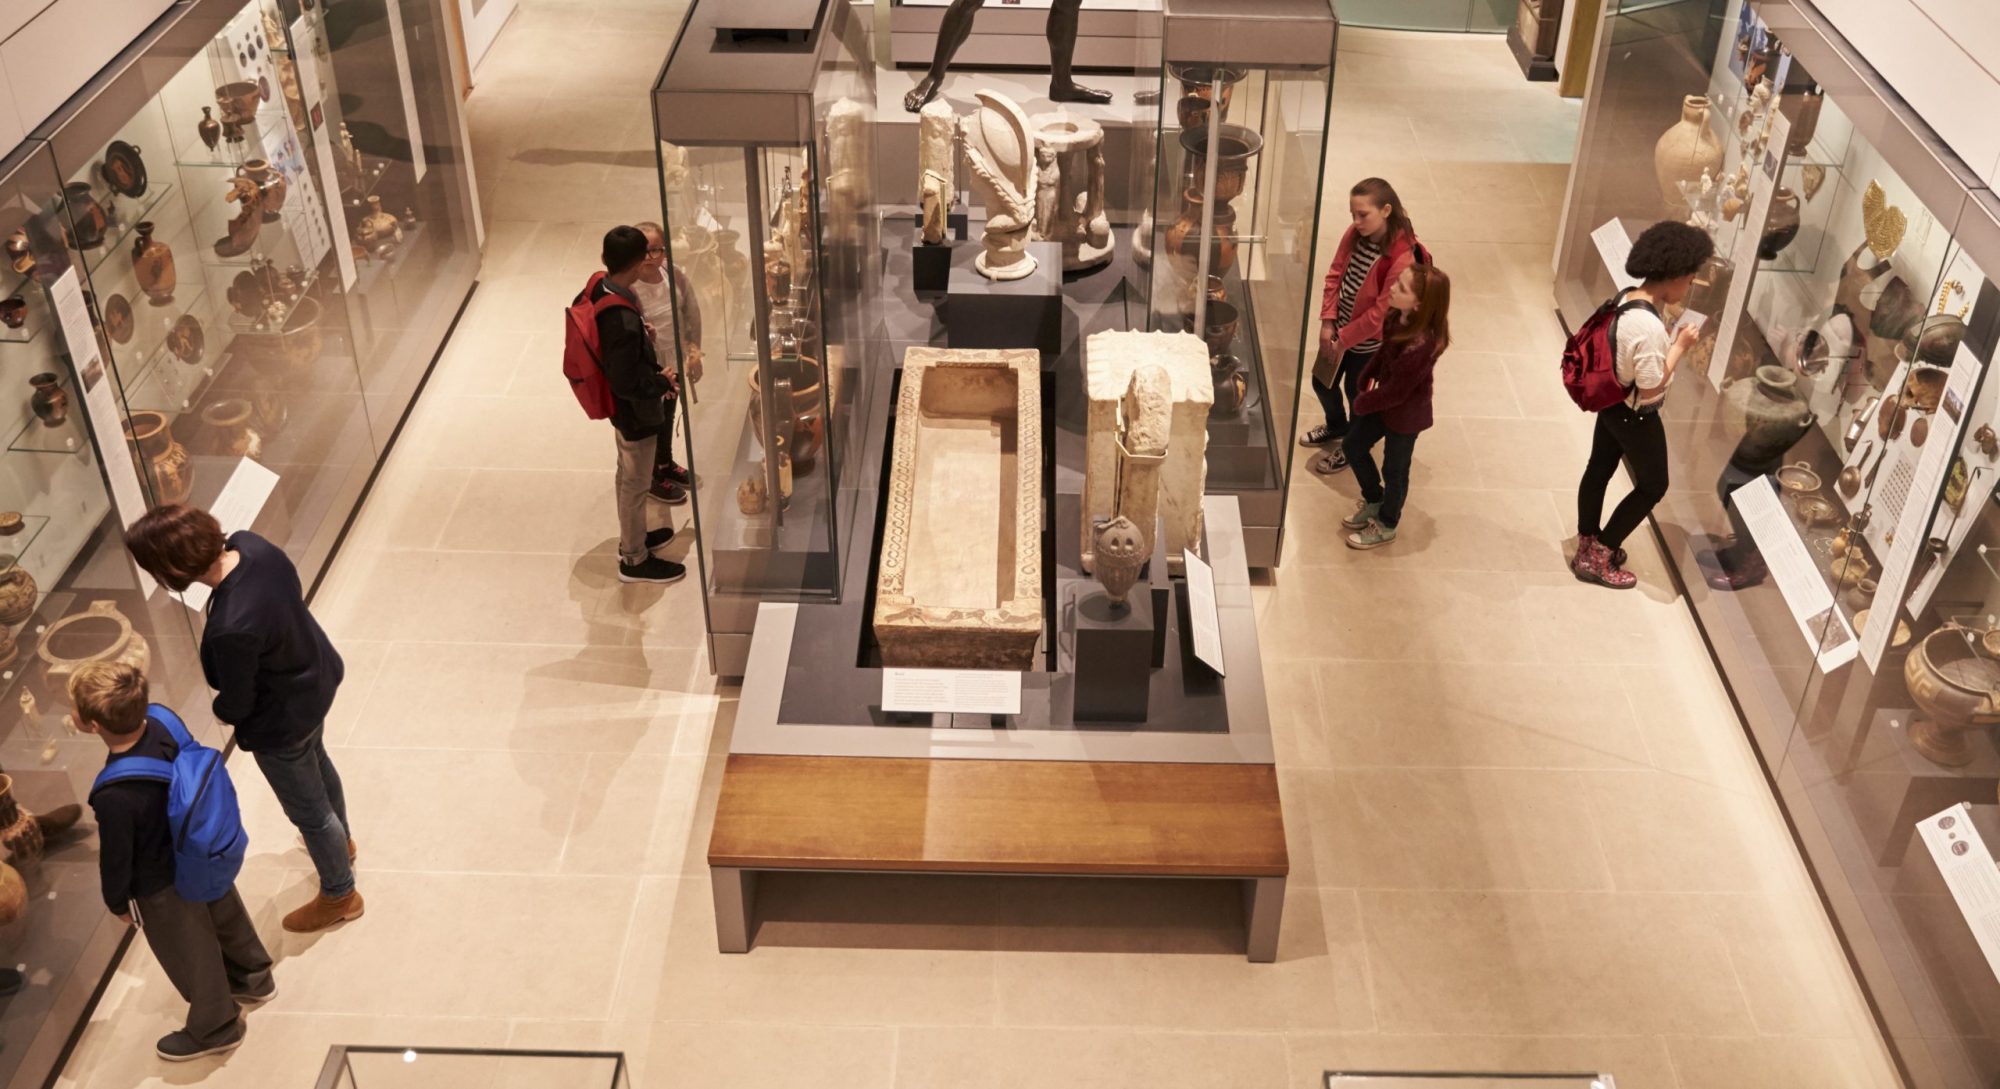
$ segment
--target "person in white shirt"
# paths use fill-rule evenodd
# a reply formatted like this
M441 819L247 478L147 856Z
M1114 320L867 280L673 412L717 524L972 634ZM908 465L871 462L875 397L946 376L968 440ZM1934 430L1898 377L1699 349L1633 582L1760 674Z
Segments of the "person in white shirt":
M1614 363L1617 379L1630 390L1625 400L1597 413L1591 454L1578 487L1578 547L1571 566L1578 579L1622 590L1634 587L1638 579L1624 567L1623 543L1665 495L1669 480L1667 440L1659 409L1682 355L1696 340L1700 328L1691 322L1670 336L1659 312L1684 300L1697 273L1715 252L1708 234L1684 223L1663 221L1648 227L1634 242L1624 269L1641 284L1621 294L1620 301L1644 304L1621 313L1614 324ZM1627 466L1634 487L1606 520L1601 516L1607 489L1621 461Z
M648 493L652 498L672 504L685 503L691 479L687 470L676 462L671 454L675 411L684 381L689 387L701 380L701 312L685 273L668 266L664 229L658 223L642 222L634 225L646 237L648 248L643 271L633 287L653 337L656 352L674 387L666 402L666 427L660 432L657 443L653 484ZM681 359L685 374L675 368L675 361ZM676 304L680 310L680 321L676 323Z

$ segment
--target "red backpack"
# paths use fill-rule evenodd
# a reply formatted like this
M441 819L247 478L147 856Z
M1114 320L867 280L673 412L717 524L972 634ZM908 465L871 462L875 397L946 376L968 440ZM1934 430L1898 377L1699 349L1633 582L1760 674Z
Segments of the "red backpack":
M1583 411L1598 412L1623 402L1632 391L1617 378L1615 359L1617 318L1629 310L1644 309L1657 315L1657 310L1647 301L1622 302L1623 292L1600 306L1567 340L1561 362L1562 383L1571 398Z
M564 376L589 419L598 420L611 418L616 400L602 369L597 317L608 308L621 306L636 310L629 301L616 292L608 292L593 302L591 296L605 274L601 271L592 274L584 289L566 310L566 334L562 365Z

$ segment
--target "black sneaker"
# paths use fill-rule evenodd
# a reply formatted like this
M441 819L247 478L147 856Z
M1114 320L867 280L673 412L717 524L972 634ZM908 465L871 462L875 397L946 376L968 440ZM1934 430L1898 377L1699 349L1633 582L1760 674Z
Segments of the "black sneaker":
M670 481L684 487L691 484L691 474L684 467L671 463L666 466L658 469L656 473L656 479Z
M653 499L673 505L684 504L688 498L686 488L681 484L669 479L661 479L655 481L647 493Z
M160 1058L170 1062L184 1062L233 1050L243 1042L246 1029L244 1020L239 1017L231 1033L220 1042L204 1044L185 1031L176 1031L161 1038L156 1045L156 1053Z
M273 999L278 991L274 980L271 980L261 992L233 992L231 997L240 1008L248 1009L263 1005Z
M681 564L650 556L637 564L628 564L621 561L618 566L618 577L621 582L636 583L671 584L684 578L686 568Z
M1323 424L1314 427L1299 438L1300 445L1310 447L1323 446L1340 441L1345 436L1334 432Z
M665 546L672 541L675 532L672 526L667 526L646 533L645 542L646 548L650 552Z

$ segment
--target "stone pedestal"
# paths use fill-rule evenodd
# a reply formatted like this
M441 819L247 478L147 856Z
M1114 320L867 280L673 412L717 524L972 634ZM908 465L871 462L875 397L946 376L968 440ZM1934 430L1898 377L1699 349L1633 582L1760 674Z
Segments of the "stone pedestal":
M1111 228L1105 209L1104 131L1096 122L1064 112L1038 114L1033 117L1039 167L1044 171L1038 180L1036 217L1032 237L1061 244L1063 269L1074 271L1105 263L1112 254Z
M1092 530L1095 520L1111 517L1117 504L1118 434L1119 409L1135 369L1146 363L1157 363L1167 371L1171 387L1171 422L1166 459L1159 473L1159 506L1166 555L1172 568L1180 569L1187 546L1202 539L1201 501L1205 488L1208 413L1214 398L1206 347L1201 337L1186 333L1151 333L1110 331L1093 334L1087 339L1084 362L1087 398L1087 452L1082 508L1081 557L1084 569L1089 571L1094 549Z
M976 270L975 261L982 251L970 245L954 246L944 318L948 342L951 348L1035 348L1050 358L1061 355L1062 304L1060 268L1055 243L1035 242L1027 244L1028 253L1036 258L1037 268L1025 278L1006 281L991 280Z
M1147 719L1155 633L1153 595L1145 589L1132 594L1125 606L1113 605L1101 588L1079 589L1074 612L1075 639L1073 716L1076 722L1142 722Z

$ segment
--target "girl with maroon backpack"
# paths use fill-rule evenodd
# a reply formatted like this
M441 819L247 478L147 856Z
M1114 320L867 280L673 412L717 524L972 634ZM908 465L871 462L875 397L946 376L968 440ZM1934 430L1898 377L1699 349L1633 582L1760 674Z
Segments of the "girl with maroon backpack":
M1592 449L1578 488L1578 543L1571 567L1578 579L1626 590L1636 585L1636 577L1625 568L1624 542L1664 496L1668 486L1668 450L1659 410L1682 355L1696 340L1700 327L1690 322L1671 337L1660 313L1683 302L1695 276L1713 254L1713 240L1699 228L1664 220L1646 229L1634 243L1625 263L1625 272L1642 283L1619 294L1611 334L1612 361L1617 384L1627 392L1623 398L1597 411ZM1604 521L1601 516L1606 490L1622 459L1632 477L1633 489Z
M1387 181L1372 176L1355 184L1349 193L1352 224L1344 234L1324 283L1319 353L1310 380L1324 413L1324 422L1300 437L1301 446L1331 447L1311 461L1309 467L1320 473L1335 473L1347 467L1347 457L1339 445L1349 430L1348 408L1356 395L1359 376L1381 344L1382 327L1389 310L1388 288L1413 263L1429 264L1397 193Z

